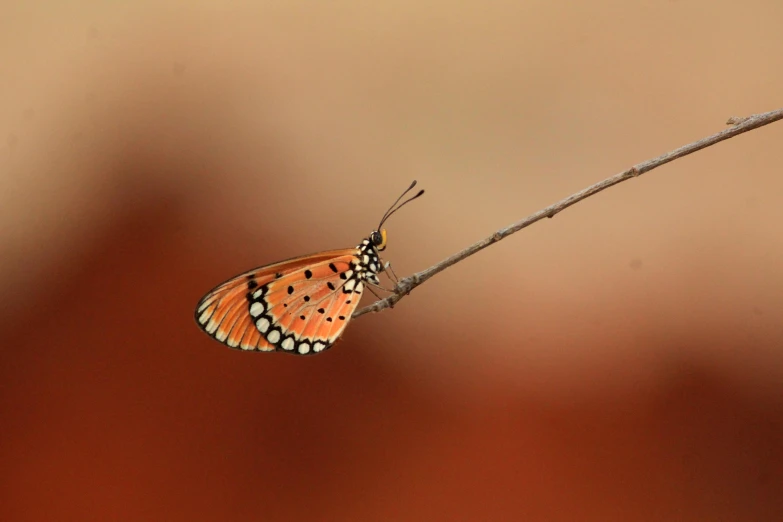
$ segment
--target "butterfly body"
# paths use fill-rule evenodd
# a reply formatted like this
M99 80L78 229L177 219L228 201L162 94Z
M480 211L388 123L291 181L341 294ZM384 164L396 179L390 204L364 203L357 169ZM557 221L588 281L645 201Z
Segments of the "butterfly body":
M321 252L264 266L236 276L216 287L200 300L195 310L195 318L200 328L212 337L230 347L250 351L279 351L300 355L312 355L328 349L340 338L368 285L380 286L378 275L385 270L379 254L386 246L386 232L380 226L354 248ZM393 204L380 224L395 210ZM403 204L420 196L422 191Z

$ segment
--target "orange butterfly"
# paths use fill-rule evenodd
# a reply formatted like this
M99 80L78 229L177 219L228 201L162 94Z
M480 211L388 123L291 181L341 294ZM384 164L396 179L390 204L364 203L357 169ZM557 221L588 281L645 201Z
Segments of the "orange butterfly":
M303 355L315 354L330 348L342 334L358 304L366 284L380 287L378 275L388 267L382 263L378 253L386 248L387 234L381 225L399 208L422 195L423 190L397 206L400 200L417 184L414 180L411 185L395 202L384 215L378 227L355 248L321 252L264 266L239 275L216 287L200 300L194 315L199 327L214 338L230 347L251 351L280 351Z

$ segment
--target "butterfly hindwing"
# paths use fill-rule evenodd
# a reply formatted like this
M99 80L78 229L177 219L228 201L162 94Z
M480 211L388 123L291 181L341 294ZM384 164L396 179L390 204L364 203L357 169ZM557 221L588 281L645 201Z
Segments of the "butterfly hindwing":
M350 257L331 260L297 270L271 282L267 286L260 306L267 311L260 317L261 323L256 323L261 332L267 328L266 319L270 322L269 329L280 328L280 347L285 351L301 354L318 353L330 347L340 336L347 324L361 297L364 284L351 278L357 259L354 255ZM277 340L277 335L273 335L273 340Z
M301 354L317 353L330 347L344 330L361 296L361 283L351 279L357 260L357 249L345 249L314 254L269 265L239 275L215 288L202 299L196 309L196 320L202 329L216 339L231 347L246 350L271 351L278 350Z

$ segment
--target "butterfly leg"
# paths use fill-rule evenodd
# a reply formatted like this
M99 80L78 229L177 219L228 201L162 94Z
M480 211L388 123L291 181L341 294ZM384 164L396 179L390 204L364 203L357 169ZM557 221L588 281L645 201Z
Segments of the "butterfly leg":
M380 281L376 280L377 282L373 281L368 278L365 282L367 283L367 287L372 289L372 287L374 287L390 293L394 293L394 289L390 289L383 287L385 286L380 285Z
M377 299L381 300L383 298L369 285L367 285L366 288L367 288L375 295Z
M399 279L393 269L390 261L384 261L381 266L380 272L385 272L389 278L394 284L396 289L399 284Z
M383 287L372 282L368 281L366 286L379 300L383 299L373 288L373 286L391 293L393 293L393 290L390 290ZM395 307L393 303L389 305L391 309L392 308Z
M395 287L399 283L399 279L393 269L390 261L386 261L383 265L383 269L387 272L387 275L390 275L390 279L395 283Z

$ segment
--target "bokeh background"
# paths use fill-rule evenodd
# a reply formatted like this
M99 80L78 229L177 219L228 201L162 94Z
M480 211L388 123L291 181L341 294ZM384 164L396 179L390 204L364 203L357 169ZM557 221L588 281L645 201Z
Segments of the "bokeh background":
M781 107L783 3L776 1L465 1L62 2L10 0L0 15L0 512L3 521L586 520L782 520L783 510L783 182L779 165L783 123L745 134L602 193L445 271L386 312L357 318L335 349L311 359L230 351L198 330L192 316L195 303L213 285L254 266L313 251L353 246L373 228L390 203L414 177L428 193L389 221L389 258L401 276L425 268L486 235L613 173L724 128L725 119Z

